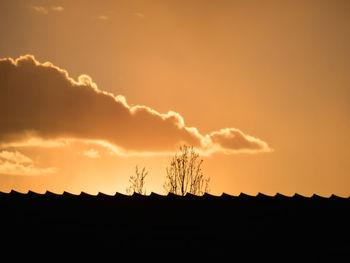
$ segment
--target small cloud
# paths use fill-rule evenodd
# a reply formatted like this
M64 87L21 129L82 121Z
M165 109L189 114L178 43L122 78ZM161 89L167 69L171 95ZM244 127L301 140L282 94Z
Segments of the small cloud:
M48 8L41 6L33 6L33 10L39 14L47 15L49 11Z
M218 148L214 146L218 146L221 151L228 154L232 153L241 152L249 152L253 153L260 152L271 152L272 150L267 143L259 139L243 133L243 132L238 129L234 128L225 128L227 129L222 129L218 131L212 132L208 137L212 143L214 143L213 148Z
M15 175L29 175L33 176L38 175L44 175L56 173L57 169L52 167L50 168L39 168L35 166L32 160L28 157L18 152L0 151L0 174Z
M91 149L89 150L84 152L83 155L85 156L93 159L100 158L100 155L98 151L93 149Z
M64 8L61 6L52 6L51 8L53 11L60 12L64 11Z
M28 157L18 152L1 151L0 154L0 159L1 159L12 162L21 163L32 163L32 160Z
M108 20L108 17L104 15L99 15L101 16L97 16L96 19L101 20Z
M57 169L52 167L50 168L43 168L45 169L35 167L33 164L26 165L19 163L14 163L6 161L0 161L0 174L14 175L29 176L33 176L44 175L53 174L57 172Z
M136 12L132 14L134 15L134 16L140 19L144 19L145 17L145 15L144 14L139 12Z
M0 140L0 148L22 148L26 147L31 148L29 147L49 148L62 147L69 144L71 142L67 139L58 139L60 140L55 139L49 140L51 139L43 139L35 136L34 134L29 133L26 135L24 135L24 139L19 141L11 142L5 143L7 142L1 142Z

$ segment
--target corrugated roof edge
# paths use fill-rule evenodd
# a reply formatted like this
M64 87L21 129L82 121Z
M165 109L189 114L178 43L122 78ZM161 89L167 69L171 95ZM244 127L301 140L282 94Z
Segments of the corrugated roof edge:
M193 195L188 193L184 196L177 195L172 193L168 193L167 195L163 195L156 193L152 192L148 195L143 195L135 193L131 195L127 195L117 192L113 195L111 195L100 192L96 195L87 193L83 191L79 194L72 193L65 191L62 193L56 193L49 191L44 192L46 193L40 193L30 190L27 192L22 192L11 190L10 192L6 192L0 191L0 196L29 196L33 197L38 196L51 196L60 197L60 196L73 198L77 197L98 198L139 198L137 199L144 198L165 198L188 199L237 199L235 198L244 199L271 199L280 198L305 199L314 199L318 200L331 199L340 199L344 200L349 199L350 201L350 196L346 197L342 197L334 194L327 196L323 196L315 194L311 196L304 196L297 193L291 196L284 195L280 193L276 193L275 195L267 195L260 192L255 195L250 195L243 193L238 194L240 195L232 195L225 193L220 194L222 195L214 195L206 193L202 196Z

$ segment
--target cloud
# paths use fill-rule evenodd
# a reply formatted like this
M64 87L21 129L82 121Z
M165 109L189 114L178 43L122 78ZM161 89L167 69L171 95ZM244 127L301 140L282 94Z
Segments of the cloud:
M96 19L101 20L108 20L108 17L104 15L99 15L101 16L97 16Z
M94 149L90 149L86 151L82 154L85 156L89 158L96 159L96 158L100 158L100 155L98 151Z
M32 160L28 157L16 151L16 152L5 151L1 151L0 154L0 159L1 159L12 162L19 163L32 163Z
M30 176L39 175L44 175L56 173L56 168L39 168L35 166L32 160L28 157L16 151L15 152L5 151L0 151L0 174L17 175L32 175Z
M61 6L52 6L51 8L53 11L60 12L64 11L64 8Z
M48 15L49 14L49 10L50 10L48 7L40 6L33 6L32 8L36 13L44 15ZM52 11L57 12L63 12L64 10L65 9L61 6L51 6L51 9Z
M212 132L209 137L213 144L217 145L226 153L232 153L241 151L250 152L257 152L261 151L262 152L271 151L267 143L259 139L245 134L238 129L232 128L225 128L227 129L222 129L218 131Z
M4 161L0 161L0 174L28 176L33 176L44 175L53 174L57 172L56 168L51 168L41 169L36 167L32 164L26 165L19 163L15 163Z
M140 19L144 19L145 17L145 15L144 14L139 12L135 12L134 14L133 12L133 16L134 16Z
M249 136L234 128L228 128L206 135L200 134L197 128L186 126L183 117L178 113L171 111L167 113L160 113L149 107L142 105L130 106L122 95L116 95L100 90L88 75L80 75L77 80L70 78L68 72L48 62L40 63L31 55L24 55L15 60L11 58L0 59L0 145L24 144L31 140L39 144L58 140L85 140L91 142L101 142L128 153L162 153L174 151L183 143L191 145L204 152L212 153L217 151L228 153L269 151L270 149L266 143L259 139Z
M47 15L49 11L48 8L41 6L33 6L33 10L39 14Z
M72 139L62 139L64 138L56 139L52 139L52 140L35 137L30 133L26 134L25 133L19 138L16 137L18 136L14 136L18 139L12 140L0 140L0 148L17 148L30 147L49 148L60 147L65 146L69 144L71 144Z

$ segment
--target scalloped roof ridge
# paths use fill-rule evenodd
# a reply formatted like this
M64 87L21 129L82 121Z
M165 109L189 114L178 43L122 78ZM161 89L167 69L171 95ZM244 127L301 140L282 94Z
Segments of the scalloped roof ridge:
M151 198L184 199L246 199L244 200L253 199L284 199L307 200L330 200L334 199L341 200L350 200L350 196L346 197L342 197L334 194L327 196L323 196L316 194L310 196L306 196L296 193L290 196L279 193L277 193L274 195L269 195L259 192L255 195L252 195L241 192L239 195L233 195L225 193L224 192L220 195L214 195L207 193L201 196L199 196L188 193L184 196L182 196L171 193L164 195L152 192L148 195L144 195L136 193L131 194L133 195L128 195L118 192L113 195L108 194L101 192L94 194L87 193L83 191L78 194L65 191L61 193L57 193L49 191L44 192L46 193L41 193L30 190L26 192L22 192L14 190L9 191L11 192L6 192L0 191L0 196L20 196L41 197L45 196L50 197L68 197L72 198L76 197L85 198L132 198L136 199L143 198Z

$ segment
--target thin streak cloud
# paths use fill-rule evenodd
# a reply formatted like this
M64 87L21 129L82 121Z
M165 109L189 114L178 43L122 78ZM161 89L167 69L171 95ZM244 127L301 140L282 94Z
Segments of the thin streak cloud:
M65 9L61 6L53 6L50 8L54 11L59 12L63 12L64 10Z
M32 7L35 12L39 14L46 15L50 12L49 11L48 8L41 6L34 6Z
M6 151L0 151L0 174L28 176L33 176L53 174L57 172L57 169L53 167L45 168L40 168L36 166L32 160L27 156L22 154L17 151L13 152L4 150Z

